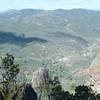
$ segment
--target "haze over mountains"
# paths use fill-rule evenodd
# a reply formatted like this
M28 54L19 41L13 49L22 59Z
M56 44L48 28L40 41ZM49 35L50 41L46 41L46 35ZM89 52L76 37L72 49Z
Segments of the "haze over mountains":
M21 10L11 10L4 12L0 13L0 52L1 54L6 53L12 53L17 56L17 60L21 65L22 66L26 66L29 70L39 67L45 67L42 65L48 66L48 67L54 75L56 74L60 76L62 78L60 79L65 78L67 82L68 81L71 80L70 84L74 84L79 83L78 81L80 81L80 83L84 83L86 82L88 77L86 76L78 76L76 73L85 68L87 69L94 58L95 54L97 54L100 50L100 11L96 11L81 9L63 10L65 9L49 10L45 10L27 9L23 9ZM64 84L63 79L62 82Z

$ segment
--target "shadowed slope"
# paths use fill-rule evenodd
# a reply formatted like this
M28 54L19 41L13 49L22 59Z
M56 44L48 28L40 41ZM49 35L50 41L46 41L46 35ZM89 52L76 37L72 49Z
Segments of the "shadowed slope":
M48 41L37 37L26 37L16 36L15 33L7 32L0 32L0 44L8 43L12 44L21 45L25 44L24 45L31 42L36 42L45 43Z

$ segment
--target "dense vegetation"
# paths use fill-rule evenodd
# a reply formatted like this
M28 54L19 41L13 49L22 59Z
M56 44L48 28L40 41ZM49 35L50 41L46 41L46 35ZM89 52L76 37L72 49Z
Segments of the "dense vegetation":
M17 82L18 73L20 73L20 68L18 64L15 64L14 60L15 60L14 56L9 54L6 54L6 56L1 58L2 62L0 67L3 73L2 74L2 79L0 83L0 100L36 100L38 99L38 95L34 90L31 85L32 84L29 84L25 83L21 84ZM73 94L67 91L64 91L61 85L58 77L54 77L54 79L50 81L48 87L50 88L45 88L42 93L41 97L39 97L39 100L100 100L100 94L98 94L92 91L92 89L88 86L77 86L75 89L75 93L73 93ZM45 90L48 89L50 90ZM43 94L44 92L44 96Z

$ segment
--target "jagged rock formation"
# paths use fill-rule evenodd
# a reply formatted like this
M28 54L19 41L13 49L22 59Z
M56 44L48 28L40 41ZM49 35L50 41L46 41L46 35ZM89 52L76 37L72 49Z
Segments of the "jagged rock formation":
M90 67L89 71L91 84L92 84L92 88L95 92L100 93L100 53L98 54L97 55L95 59L94 59Z
M37 70L33 72L32 83L32 88L34 89L38 96L38 100L41 100L42 96L42 92L45 90L47 90L48 92L49 88L49 82L51 81L51 77L50 76L49 71L43 68L38 70Z
M47 70L43 68L38 70L37 70L33 72L32 82L32 86L33 88L36 92L40 91L47 86L48 86L51 79L50 75L48 71L49 70Z

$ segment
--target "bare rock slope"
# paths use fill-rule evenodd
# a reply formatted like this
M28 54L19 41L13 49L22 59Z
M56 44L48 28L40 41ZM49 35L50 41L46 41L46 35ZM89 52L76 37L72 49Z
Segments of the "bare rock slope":
M98 54L97 55L93 61L90 67L89 71L91 82L92 85L93 83L93 87L92 87L95 92L100 93L100 53Z

